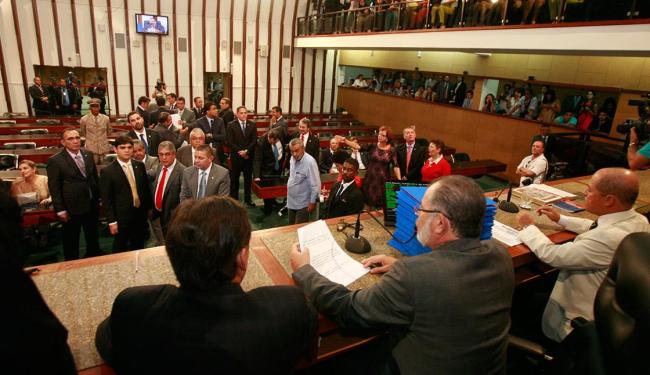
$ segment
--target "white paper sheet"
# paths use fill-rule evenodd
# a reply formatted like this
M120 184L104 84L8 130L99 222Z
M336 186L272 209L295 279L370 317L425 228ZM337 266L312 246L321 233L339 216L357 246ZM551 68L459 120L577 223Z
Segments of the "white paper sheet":
M497 240L508 246L513 246L523 243L518 237L519 232L515 229L500 222L495 220L492 230L492 237Z
M370 270L363 267L361 263L353 259L343 251L335 240L323 219L315 222L298 229L298 236L301 249L308 248L310 253L310 263L315 269L319 273L327 278L331 281L346 286L365 274Z
M180 129L181 125L179 124L180 118L181 120L180 114L171 114L170 116L172 120L172 124L176 127L179 127Z

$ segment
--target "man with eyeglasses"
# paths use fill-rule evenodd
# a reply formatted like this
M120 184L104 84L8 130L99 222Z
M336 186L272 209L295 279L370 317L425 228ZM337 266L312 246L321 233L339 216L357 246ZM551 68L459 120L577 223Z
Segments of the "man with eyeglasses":
M63 150L49 159L47 165L48 185L52 198L52 204L58 217L63 223L63 243L65 260L79 259L79 239L81 228L83 228L86 246L86 257L101 255L98 240L98 205L99 199L98 176L92 153L81 148L81 140L79 132L75 129L70 128L63 132L61 142L64 148Z
M501 373L505 371L511 301L514 287L514 275L511 258L504 248L492 240L481 242L479 239L486 207L482 189L474 182L465 176L445 176L435 181L427 190L422 201L416 224L418 241L429 248L431 252L398 260L385 255L372 256L361 263L372 268L371 273L386 273L375 285L354 292L323 277L309 264L309 249L299 250L297 244L292 248L291 261L293 277L319 311L344 328L388 328L390 333L388 341L393 354L374 353L373 358L386 358L386 362L370 364L369 373L401 373L420 374L431 373L456 374Z

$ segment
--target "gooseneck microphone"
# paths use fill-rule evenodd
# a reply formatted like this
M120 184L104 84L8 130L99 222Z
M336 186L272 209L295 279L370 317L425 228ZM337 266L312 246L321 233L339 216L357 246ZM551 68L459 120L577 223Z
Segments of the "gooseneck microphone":
M345 242L345 246L346 250L355 253L360 254L367 253L371 250L371 246L367 239L359 235L360 229L360 217L361 213L365 212L365 210L358 213L357 219L355 225L355 230L354 235L347 238Z
M508 194L507 197L507 201L503 201L499 202L498 208L504 211L512 213L518 213L519 209L516 204L515 204L509 200L511 200L512 190L512 184L509 184Z

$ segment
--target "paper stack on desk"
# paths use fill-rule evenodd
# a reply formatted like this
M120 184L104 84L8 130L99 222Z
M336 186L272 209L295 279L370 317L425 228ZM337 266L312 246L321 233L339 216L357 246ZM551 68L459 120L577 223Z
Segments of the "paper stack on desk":
M387 243L404 254L411 256L429 252L429 248L422 245L414 234L416 229L416 223L417 217L415 209L420 207L427 187L403 187L397 192L396 229L392 239ZM486 212L483 223L480 239L484 240L492 238L492 228L494 224L494 218L496 214L496 204L492 199L486 198Z

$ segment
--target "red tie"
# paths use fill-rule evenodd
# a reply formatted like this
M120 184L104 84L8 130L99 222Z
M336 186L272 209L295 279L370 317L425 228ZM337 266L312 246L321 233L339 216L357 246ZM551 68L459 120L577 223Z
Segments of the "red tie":
M304 143L304 134L301 134L300 139L302 140L300 141Z
M408 174L410 162L411 158L412 150L412 145L410 148L407 144L407 153L406 166L406 170Z
M158 211L162 211L162 203L164 186L167 172L167 167L163 167L163 172L156 190L155 199L155 206Z

